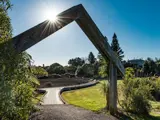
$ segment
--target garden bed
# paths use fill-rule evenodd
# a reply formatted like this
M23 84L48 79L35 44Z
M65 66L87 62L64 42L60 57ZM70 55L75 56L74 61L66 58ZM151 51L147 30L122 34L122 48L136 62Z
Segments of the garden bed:
M61 87L66 86L77 85L85 83L87 83L91 80L88 78L67 78L63 77L65 78L53 78L39 79L40 83L40 84L39 88L54 87Z

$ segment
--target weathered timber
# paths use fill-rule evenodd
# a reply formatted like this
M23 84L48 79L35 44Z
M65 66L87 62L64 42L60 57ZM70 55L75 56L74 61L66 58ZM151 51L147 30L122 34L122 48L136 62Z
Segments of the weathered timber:
M110 61L109 66L109 101L108 99L109 105L109 109L111 114L115 114L117 110L117 68L121 75L124 75L124 68L122 64L115 53L112 50L108 42L106 37L104 37L96 25L87 12L84 7L80 4L80 5L75 6L57 15L57 21L53 22L47 20L22 33L12 39L10 42L12 42L14 47L18 53L22 52L26 50L42 40L64 27L70 23L74 21L76 21L76 22L87 36L94 45L103 56L105 59Z
M17 52L21 52L24 51L33 46L37 43L54 33L65 26L72 22L79 16L78 13L78 7L73 7L63 12L58 15L57 16L58 20L54 22L52 22L48 20L45 21L39 24L24 32L20 34L13 38L12 39L14 46L17 51Z
M108 59L113 62L113 63L118 69L121 74L124 75L124 68L122 64L115 54L111 49L109 44L106 40L106 39L102 34L87 12L84 7L80 4L80 5L75 6L57 15L57 21L55 22L54 23L47 20L28 30L20 34L12 39L12 41L17 52L21 52L26 50L29 48L42 40L52 34L65 26L74 21L76 21L83 31L88 37L94 45L104 57L106 59Z
M109 110L112 115L114 115L117 111L117 69L115 65L111 62L109 64Z

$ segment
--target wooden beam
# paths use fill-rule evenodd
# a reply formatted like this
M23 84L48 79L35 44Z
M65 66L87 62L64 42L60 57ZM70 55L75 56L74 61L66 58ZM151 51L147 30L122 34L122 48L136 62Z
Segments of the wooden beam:
M26 50L31 47L33 46L42 40L54 33L67 25L72 22L79 16L78 13L78 7L73 7L57 15L58 20L54 22L47 20L33 27L18 35L13 38L12 39L13 44L15 48L19 53Z
M47 20L28 30L20 34L12 39L13 44L18 53L26 50L32 46L39 42L50 35L62 28L75 20L77 23L88 37L94 45L103 56L106 59L108 59L113 62L113 63L118 69L122 76L123 74L124 76L124 68L122 64L118 58L115 54L111 49L109 44L89 15L83 6L81 4L76 6L75 6L57 15L58 20L55 22L54 23Z
M103 56L104 57L106 58L104 59L108 59L113 62L118 69L118 70L121 74L122 76L124 75L124 71L125 71L123 66L118 57L112 50L109 44L106 40L106 39L100 31L94 22L85 9L81 4L80 10L81 8L81 16L80 18L75 20L80 27L94 45Z
M117 69L115 65L111 62L109 64L109 110L112 115L114 115L117 111Z
M95 46L105 59L110 61L109 68L109 109L112 115L113 114L117 111L117 69L121 74L123 77L124 73L124 68L121 62L118 57L112 50L107 40L100 31L83 6L81 4L76 6L75 6L57 15L57 19L58 18L56 22L52 22L47 20L39 24L24 32L13 38L10 42L12 42L14 47L18 53L22 52L33 46L42 40L59 30L74 21L76 21L76 22L87 36L93 44Z

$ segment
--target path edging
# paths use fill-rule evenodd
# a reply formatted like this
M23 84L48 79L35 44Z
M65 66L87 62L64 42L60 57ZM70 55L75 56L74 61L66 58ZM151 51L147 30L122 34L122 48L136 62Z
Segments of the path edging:
M66 102L61 95L62 93L67 91L76 90L78 89L90 87L95 85L100 82L95 80L93 81L88 83L77 85L64 87L61 89L60 89L59 93L59 97L61 101L65 104L70 104Z

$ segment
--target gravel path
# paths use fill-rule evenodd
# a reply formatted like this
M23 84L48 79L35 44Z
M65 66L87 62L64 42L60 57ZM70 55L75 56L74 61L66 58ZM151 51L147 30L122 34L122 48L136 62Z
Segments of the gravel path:
M41 90L46 90L47 92L48 93L44 96L43 100L42 105L46 105L57 104L63 104L59 97L59 92L62 87L55 87L53 88L41 88Z
M75 107L71 105L43 105L45 106L41 106L40 109L41 109L40 112L34 113L31 118L30 120L117 120L117 119L111 116L109 116L101 114L97 114L91 111L86 110L81 108Z

